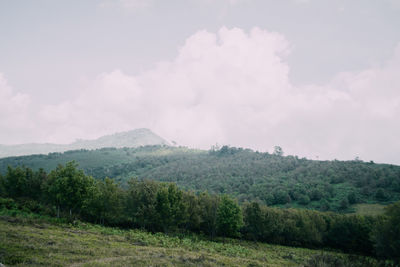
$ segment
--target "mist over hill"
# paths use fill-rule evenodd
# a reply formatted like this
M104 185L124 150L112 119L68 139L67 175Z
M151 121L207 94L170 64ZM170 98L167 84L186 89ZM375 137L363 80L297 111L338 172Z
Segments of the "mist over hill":
M117 133L110 135L103 136L94 140L85 140L81 139L69 144L57 144L47 143L41 144L37 143L13 145L0 145L0 158L14 156L18 156L38 154L46 154L54 152L63 152L71 150L87 149L88 150L109 147L121 148L124 147L129 147L133 148L142 146L155 145L169 145L168 141L167 141L154 133L150 130L145 128L141 128L130 131Z

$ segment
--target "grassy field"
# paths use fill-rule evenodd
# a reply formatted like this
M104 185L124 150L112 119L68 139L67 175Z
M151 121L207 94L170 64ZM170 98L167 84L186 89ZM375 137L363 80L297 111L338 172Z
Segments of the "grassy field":
M384 212L385 205L377 204L356 204L358 205L354 205L355 210L357 214L362 215L368 215L373 216L378 215L382 215Z
M43 218L30 214L24 216L2 212L0 216L0 262L8 266L337 266L324 263L348 262L349 256L342 254L308 249L288 247L236 240L227 239L216 242L205 239L195 235L189 236L170 236L163 234L153 234L138 230L126 230L81 223L68 224L59 222L53 219ZM339 266L375 266L374 259L353 257L353 261ZM325 265L320 265L321 261Z

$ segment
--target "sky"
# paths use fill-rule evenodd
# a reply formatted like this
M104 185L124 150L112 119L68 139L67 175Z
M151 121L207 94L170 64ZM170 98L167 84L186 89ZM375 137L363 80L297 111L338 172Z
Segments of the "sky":
M314 159L365 160L400 165L400 0L116 0L57 1L49 0L0 0L0 144L41 143L70 143L77 139L92 139L108 134L140 128L148 128L168 140L189 147L207 149L216 144L250 148L255 150L272 152L274 146L281 146L285 154Z

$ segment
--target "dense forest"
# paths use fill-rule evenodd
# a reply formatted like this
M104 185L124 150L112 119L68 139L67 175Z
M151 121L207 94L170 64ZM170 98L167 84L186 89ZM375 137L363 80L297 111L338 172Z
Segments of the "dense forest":
M146 229L152 232L163 232L167 233L178 232L192 232L202 234L213 238L217 236L226 237L240 237L246 239L285 245L307 247L321 247L339 249L343 251L392 259L398 262L400 253L400 247L398 243L400 239L400 202L387 206L385 216L372 217L305 210L271 208L255 201L239 205L237 201L227 195L217 195L206 193L196 193L180 189L173 183L166 183L144 180L130 179L125 187L121 187L112 179L95 179L78 169L76 162L69 162L65 166L60 165L49 173L42 169L35 171L26 167L8 168L5 175L0 177L0 208L13 209L23 209L39 213L68 218L72 221L78 219L105 225Z
M101 179L109 177L127 187L129 178L146 179L165 182L174 182L181 188L198 192L206 191L210 193L231 195L241 203L254 201L271 206L276 206L315 209L323 211L351 211L353 205L359 203L375 203L388 204L400 199L400 166L385 164L377 164L373 162L363 162L357 159L352 161L322 161L310 160L293 156L283 156L283 151L278 148L273 154L256 152L249 149L237 148L225 146L207 151L165 146L148 146L137 148L106 148L94 150L78 150L61 153L51 153L47 155L35 155L0 159L0 173L6 174L7 167L25 166L36 170L40 168L49 171L57 167L58 163L65 164L70 161L75 160L86 174Z

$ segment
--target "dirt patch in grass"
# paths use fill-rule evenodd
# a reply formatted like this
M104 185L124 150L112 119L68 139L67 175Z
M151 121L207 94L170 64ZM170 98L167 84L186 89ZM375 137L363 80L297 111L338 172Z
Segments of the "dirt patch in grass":
M357 214L362 215L369 215L371 216L382 215L384 212L385 205L377 204L355 204L354 207L356 211Z

